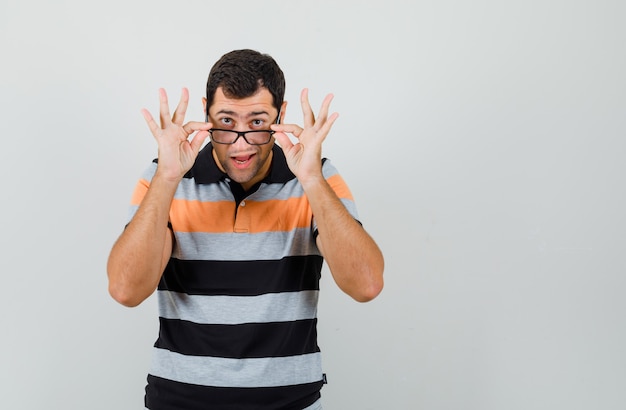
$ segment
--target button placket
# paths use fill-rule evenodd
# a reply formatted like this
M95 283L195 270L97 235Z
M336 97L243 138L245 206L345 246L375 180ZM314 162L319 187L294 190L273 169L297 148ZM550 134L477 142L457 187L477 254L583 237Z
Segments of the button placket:
M235 221L234 232L239 233L245 233L249 232L250 226L250 213L246 205L247 205L245 200L242 200L238 208L237 212L235 216Z

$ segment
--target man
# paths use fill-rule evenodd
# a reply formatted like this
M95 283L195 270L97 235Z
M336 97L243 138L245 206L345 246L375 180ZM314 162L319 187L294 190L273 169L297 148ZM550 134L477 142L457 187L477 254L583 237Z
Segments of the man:
M321 159L321 147L338 114L328 115L332 95L326 96L316 119L310 106L306 89L300 94L305 126L282 124L286 111L285 82L281 69L271 57L252 50L238 50L225 54L211 69L203 102L207 122L184 122L189 92L184 88L179 104L171 117L166 92L160 89L160 126L146 109L142 113L158 145L158 158L149 167L133 195L130 222L113 246L108 261L109 290L113 298L125 306L136 306L157 290L160 326L145 394L145 407L153 410L210 409L321 409L320 392L324 379L316 337L316 317L321 267L325 259L337 285L357 301L366 302L377 296L383 287L383 256L373 240L360 225L349 189L329 161ZM209 135L212 141L200 150ZM294 144L288 134L298 140Z

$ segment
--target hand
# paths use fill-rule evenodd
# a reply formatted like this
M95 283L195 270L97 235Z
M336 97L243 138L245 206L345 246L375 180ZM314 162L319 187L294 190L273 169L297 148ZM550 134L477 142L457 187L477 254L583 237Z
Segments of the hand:
M301 104L303 112L304 128L294 124L275 124L270 127L277 132L274 134L285 154L289 168L303 184L315 179L323 178L321 168L322 143L328 134L333 124L338 117L338 113L334 113L328 116L329 107L333 98L333 94L328 94L323 101L317 121L311 108L308 98L308 89L304 88L301 93ZM297 143L292 143L286 132L298 139Z
M158 162L157 173L169 180L179 181L192 166L203 143L209 134L208 130L212 127L212 123L202 122L189 122L183 125L185 115L189 99L189 91L183 87L180 101L174 113L170 118L167 94L162 87L159 91L160 103L160 128L156 123L148 110L142 108L142 113L158 145ZM197 132L190 141L188 138L193 132Z

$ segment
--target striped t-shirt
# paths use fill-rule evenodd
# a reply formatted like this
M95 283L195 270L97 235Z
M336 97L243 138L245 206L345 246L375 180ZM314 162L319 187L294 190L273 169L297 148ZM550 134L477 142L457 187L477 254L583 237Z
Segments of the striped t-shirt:
M242 189L219 170L212 156L212 147L209 143L199 154L195 164L178 185L170 210L170 222L175 238L172 256L164 272L157 289L160 327L159 336L154 346L145 399L146 407L153 410L208 409L305 409L318 401L324 380L316 331L319 282L323 259L315 243L316 224L302 187L288 168L282 149L274 145L271 172L250 194L235 198L234 192ZM323 161L324 176L353 217L358 218L350 191L330 161ZM138 183L132 199L130 219L136 211L156 170L156 159Z

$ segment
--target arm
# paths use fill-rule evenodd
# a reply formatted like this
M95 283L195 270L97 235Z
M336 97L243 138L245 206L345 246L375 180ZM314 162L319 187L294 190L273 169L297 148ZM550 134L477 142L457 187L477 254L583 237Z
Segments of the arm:
M382 253L376 244L363 228L348 212L327 182L324 180L308 186L305 190L317 222L319 234L317 240L317 244L329 267L335 281L342 290L359 302L366 302L375 298L382 290L384 261Z
M346 209L323 176L321 166L321 145L338 115L335 113L328 117L328 109L333 95L327 96L322 105L319 119L315 119L308 100L308 89L302 91L301 100L305 124L304 128L294 125L273 125L272 128L277 131L275 135L284 151L290 168L302 185L310 204L318 226L319 235L317 241L318 246L328 265L336 283L343 291L358 301L365 302L374 299L382 290L384 261L382 253L374 241ZM299 141L294 145L284 132L292 133Z
M211 123L195 122L183 123L188 101L188 91L184 89L178 106L170 120L167 96L165 90L160 89L160 128L147 110L143 110L143 115L159 147L159 159L156 172L135 216L113 246L108 259L107 270L109 282L109 291L112 297L120 303L128 307L138 305L155 291L163 271L171 256L173 240L171 230L167 228L170 206L179 182L193 164L200 148L208 135ZM198 131L192 140L188 140L189 134Z
M155 291L163 271L171 255L173 242L172 233L168 227L169 208L175 189L172 184L155 177L152 182L136 214L115 243L110 253L107 268L109 283L109 292L114 299L125 306L132 307L139 304Z

